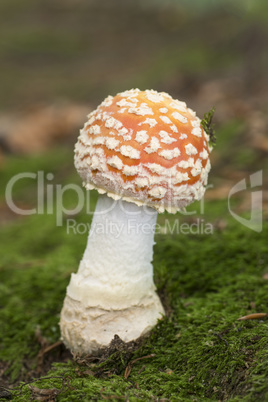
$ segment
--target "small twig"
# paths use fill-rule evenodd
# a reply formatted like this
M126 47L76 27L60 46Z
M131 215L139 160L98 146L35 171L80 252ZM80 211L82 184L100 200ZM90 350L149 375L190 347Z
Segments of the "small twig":
M219 339L225 343L227 347L229 346L228 342L223 338L222 337L220 334L216 333L213 334L219 338Z
M0 392L2 390L6 391L10 391L8 390L10 389L3 386L0 386Z
M146 365L145 365L143 366L142 366L140 370L139 370L137 374L139 374L137 375L141 374L142 370L143 372L146 367Z
M54 388L48 389L50 388L41 389L37 387L29 385L30 390L35 394L42 396L55 396L59 394L61 390L57 389L58 388Z
M32 380L21 385L20 388L20 394L21 392L23 387L32 383L45 380L54 379L61 379L63 384L66 380L66 378L62 376L52 376L50 377L44 377L37 379Z
M28 385L33 397L35 397L39 400L47 400L48 397L50 401L51 399L52 398L56 398L59 394L63 392L66 384L68 388L72 390L73 388L71 387L69 382L71 378L68 376L64 377L60 376L53 376L49 377L45 377L38 379L36 379L24 384L20 387L20 390L19 395L21 395L22 389L23 386ZM61 379L62 381L62 385L60 389L55 388L40 388L30 385L31 383L44 380L48 380L46 379Z
M60 346L64 343L61 341L59 341L45 348L42 352L44 354L45 354L58 347L59 346Z
M260 319L268 317L268 313L254 313L252 314L238 318L237 320L242 321L240 320L245 320Z
M152 354L138 358L134 360L129 363L125 370L124 377L126 379L128 378L132 369L133 364L134 364L138 361L148 358L151 358L156 356L155 354Z

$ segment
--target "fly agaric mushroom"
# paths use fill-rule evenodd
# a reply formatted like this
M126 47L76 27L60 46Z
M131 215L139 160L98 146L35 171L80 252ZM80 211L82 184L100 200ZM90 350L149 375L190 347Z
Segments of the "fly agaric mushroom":
M164 310L155 289L152 263L155 226L158 212L166 211L174 213L196 200L200 200L204 194L210 168L209 153L209 136L202 128L201 121L185 103L174 99L166 93L149 90L143 91L133 89L106 98L96 110L92 112L80 133L75 149L75 165L88 190L95 189L100 193L92 223L87 246L77 274L72 274L61 314L60 326L63 342L76 354L96 353L109 344L116 334L125 342L137 339L150 331L164 314Z

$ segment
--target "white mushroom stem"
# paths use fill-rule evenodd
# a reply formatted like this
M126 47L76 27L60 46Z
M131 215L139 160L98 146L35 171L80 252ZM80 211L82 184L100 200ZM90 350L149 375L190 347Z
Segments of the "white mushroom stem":
M98 200L92 223L87 246L77 274L72 274L61 316L61 329L64 342L73 352L83 354L95 352L103 347L108 345L116 333L126 342L136 339L150 330L164 313L161 303L155 291L152 262L153 256L154 235L157 216L157 212L151 208L143 208L131 203L123 201L116 201L102 194Z

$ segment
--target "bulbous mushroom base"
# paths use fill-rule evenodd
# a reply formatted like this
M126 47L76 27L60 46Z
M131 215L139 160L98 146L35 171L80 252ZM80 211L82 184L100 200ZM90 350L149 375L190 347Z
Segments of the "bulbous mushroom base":
M73 299L67 295L65 299L61 315L60 325L63 343L75 354L83 355L90 354L98 354L103 348L107 347L114 337L114 335L118 335L124 342L129 342L137 339L146 334L155 326L157 322L165 313L162 305L157 294L152 294L147 303L139 306L132 306L123 310L107 310L100 308L83 306L82 303Z

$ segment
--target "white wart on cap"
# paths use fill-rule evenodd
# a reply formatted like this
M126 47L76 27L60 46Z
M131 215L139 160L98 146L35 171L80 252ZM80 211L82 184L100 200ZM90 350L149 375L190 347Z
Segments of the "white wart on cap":
M185 103L174 99L166 93L151 90L141 91L137 89L132 89L106 98L97 109L88 116L88 120L81 131L75 149L75 165L87 189L96 189L101 194L105 193L111 198L134 202L138 205L146 204L154 208L159 212L169 211L174 213L195 200L200 200L204 194L210 169L208 137L201 125L201 121Z

